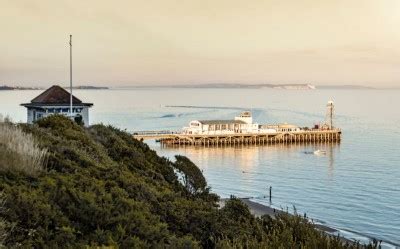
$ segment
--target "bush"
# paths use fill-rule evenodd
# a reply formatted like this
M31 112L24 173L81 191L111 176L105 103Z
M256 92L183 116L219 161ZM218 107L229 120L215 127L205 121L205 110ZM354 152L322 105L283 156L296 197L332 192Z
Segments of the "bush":
M4 218L0 218L0 248L2 248L4 247L4 243L8 235L8 231L10 228L9 224L7 222ZM0 193L0 212L1 216L3 216L5 211L4 205L5 199L4 201L3 193Z
M190 161L187 157L177 155L179 156L175 156L176 160L174 164L173 165L176 170L181 174L183 184L190 193L193 194L201 193L205 191L207 186L206 180L201 171L194 163Z

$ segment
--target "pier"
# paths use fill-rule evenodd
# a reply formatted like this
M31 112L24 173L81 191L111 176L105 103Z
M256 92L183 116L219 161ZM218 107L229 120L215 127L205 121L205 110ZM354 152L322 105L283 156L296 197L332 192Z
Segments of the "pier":
M289 132L265 133L247 133L219 134L192 134L168 133L158 133L156 132L152 133L148 132L145 134L136 133L138 134L132 136L139 140L143 140L154 139L165 145L183 145L206 146L238 145L242 144L249 145L261 145L283 143L281 144L318 142L340 142L341 138L341 129L332 129L330 130L305 130Z
M296 143L335 142L340 142L342 133L340 129L333 126L333 122L334 108L333 101L329 101L327 105L326 119L323 124L317 124L312 127L300 127L296 125L286 123L278 124L262 124L254 123L251 112L245 111L239 115L230 120L192 120L187 127L183 127L182 131L178 132L168 131L150 131L134 132L133 137L140 140L153 139L167 145L183 145L206 146L238 145L242 144L247 145L284 144Z

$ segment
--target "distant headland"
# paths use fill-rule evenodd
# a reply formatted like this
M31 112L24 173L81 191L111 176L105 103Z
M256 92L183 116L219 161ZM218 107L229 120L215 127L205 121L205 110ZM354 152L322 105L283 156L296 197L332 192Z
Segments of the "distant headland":
M110 88L108 87L92 86L90 85L82 85L80 86L74 86L73 89L88 90L106 90ZM69 88L69 86L67 87L63 87L65 88Z
M386 89L400 89L400 88L396 87L373 87L361 85L353 85L349 84L337 85L323 85L307 83L301 84L282 84L260 83L255 84L235 83L219 83L197 84L191 84L160 84L148 85L142 84L138 85L118 86L105 86L85 85L81 85L73 86L73 89L84 90L100 90L119 89L152 88L162 88L193 89L256 89L267 88L272 89L295 90L363 90ZM0 85L0 90L42 90L47 89L44 87L28 86L24 87L20 86ZM69 86L62 86L66 89L69 89Z
M40 87L28 87L12 86L2 85L1 87L0 85L0 90L43 90L46 88ZM83 85L81 86L74 86L73 89L88 90L104 90L111 89L108 87L103 87L87 85ZM68 87L62 87L65 88L70 88Z
M37 87L24 87L16 86L12 86L2 85L4 86L0 86L0 90L43 90L43 88Z
M212 83L208 84L181 84L159 85L143 85L129 86L125 88L174 88L207 89L255 89L268 88L273 89L296 90L304 90L327 89L337 89L337 90L341 89L346 90L344 89L352 90L350 89L358 90L362 90L377 89L375 88L366 86L358 85L315 85L310 83L298 84L276 84L264 83L254 84L232 83Z
M299 90L311 90L316 89L314 85L310 84L270 84L266 83L256 84L252 84L230 83L212 83L210 84L190 84L168 85L146 85L132 86L132 88L203 88L226 89L230 89L235 88L233 89L239 88L248 89L271 88L276 89Z
M322 85L317 87L319 88L317 89L340 89L357 90L366 90L377 89L375 88L366 86L358 85Z

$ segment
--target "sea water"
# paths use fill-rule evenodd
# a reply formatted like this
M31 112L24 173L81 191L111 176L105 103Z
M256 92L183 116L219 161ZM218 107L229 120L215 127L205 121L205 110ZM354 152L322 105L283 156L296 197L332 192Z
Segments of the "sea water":
M326 104L331 98L335 103L334 125L343 129L342 140L339 144L305 144L221 147L164 147L154 141L145 141L161 155L171 158L177 154L185 155L195 162L202 171L213 191L223 197L234 195L240 197L250 197L259 203L270 205L268 198L270 185L272 188L272 206L293 211L294 206L298 212L340 230L343 234L358 239L367 237L386 241L400 246L400 90L303 90L245 89L134 88L128 89L94 90L75 90L75 95L84 101L95 103L90 112L90 123L110 124L130 132L145 130L179 130L192 120L217 119L231 119L242 111L247 110L252 111L254 122L262 124L292 123L301 126L312 126L325 120ZM14 121L26 122L26 110L18 104L28 102L42 91L0 91L0 113L11 116ZM318 149L325 150L327 155L306 154Z

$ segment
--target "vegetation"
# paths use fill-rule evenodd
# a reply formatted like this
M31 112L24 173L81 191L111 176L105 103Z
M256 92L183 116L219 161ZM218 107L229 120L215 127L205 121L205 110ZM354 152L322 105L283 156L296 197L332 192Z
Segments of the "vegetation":
M33 136L24 132L18 127L12 124L9 119L0 117L0 171L18 171L30 176L35 176L45 168L45 165L47 150L39 148L37 143Z
M11 227L4 218L0 218L0 248L3 248L4 246L5 239L6 239L8 235L8 231L12 228ZM4 194L0 193L0 214L4 214L5 213L4 204L4 200L3 195Z
M257 218L250 214L248 207L239 200L232 198L222 209L218 208L218 196L211 193L201 172L189 159L178 155L175 162L160 157L145 144L132 138L129 134L112 127L101 125L85 128L64 117L55 115L39 121L34 125L20 125L17 129L31 136L41 150L47 150L47 171L39 171L34 177L14 167L0 171L0 188L5 198L4 207L6 211L1 213L4 224L11 224L4 242L6 247L49 248L83 248L105 246L113 248L357 248L359 245L345 245L337 238L332 238L317 230L305 220L296 216L281 215L273 219L268 216ZM3 161L4 153L0 157Z

